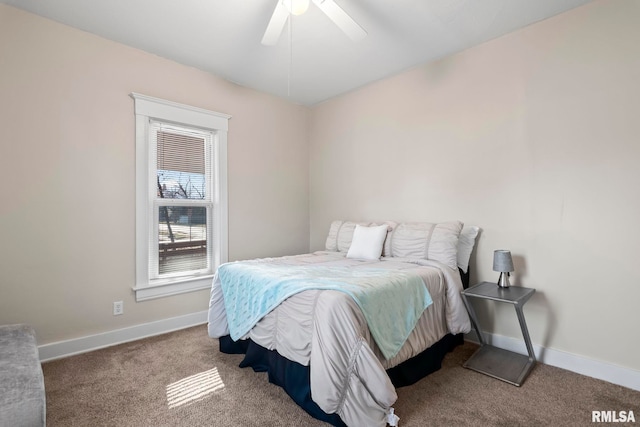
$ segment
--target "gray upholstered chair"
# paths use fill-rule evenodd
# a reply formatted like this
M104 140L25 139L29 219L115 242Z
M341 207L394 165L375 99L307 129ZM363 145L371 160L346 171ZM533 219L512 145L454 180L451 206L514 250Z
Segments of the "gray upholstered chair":
M35 335L34 329L26 324L0 326L0 426L24 427L41 426L46 426L46 407L44 381Z

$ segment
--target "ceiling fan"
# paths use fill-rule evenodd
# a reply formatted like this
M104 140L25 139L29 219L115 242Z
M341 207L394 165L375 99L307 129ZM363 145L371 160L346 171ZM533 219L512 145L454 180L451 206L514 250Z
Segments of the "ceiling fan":
M310 0L278 0L270 21L267 27L262 40L262 44L272 46L276 44L290 15L300 15L308 9ZM339 6L332 0L312 0L315 5L323 12L348 36L354 41L358 41L364 38L368 33L357 23Z

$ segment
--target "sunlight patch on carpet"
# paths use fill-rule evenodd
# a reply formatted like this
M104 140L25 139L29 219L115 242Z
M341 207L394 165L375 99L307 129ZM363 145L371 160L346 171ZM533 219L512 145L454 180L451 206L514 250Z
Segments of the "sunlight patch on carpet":
M169 408L174 408L196 402L205 398L212 393L225 387L216 367L209 370L190 376L173 383L166 386L167 401Z

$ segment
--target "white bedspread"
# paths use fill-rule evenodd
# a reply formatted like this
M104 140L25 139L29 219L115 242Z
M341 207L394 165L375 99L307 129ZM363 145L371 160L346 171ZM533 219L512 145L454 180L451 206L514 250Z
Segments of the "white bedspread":
M348 426L386 426L386 415L397 398L395 390L385 371L418 354L439 340L449 332L453 334L470 331L470 323L460 295L462 285L458 271L434 261L391 258L384 258L379 261L364 261L345 258L345 253L320 251L311 254L259 260L272 262L277 265L316 265L328 267L367 268L379 268L405 271L420 274L434 302L423 313L413 331L396 356L387 361L372 338L363 314L353 299L343 292L330 290L309 290L293 295L264 317L242 338L250 338L258 344L300 364L310 366L312 399L327 413L338 413ZM219 280L216 274L211 292L208 329L210 337L217 338L229 334L224 302Z

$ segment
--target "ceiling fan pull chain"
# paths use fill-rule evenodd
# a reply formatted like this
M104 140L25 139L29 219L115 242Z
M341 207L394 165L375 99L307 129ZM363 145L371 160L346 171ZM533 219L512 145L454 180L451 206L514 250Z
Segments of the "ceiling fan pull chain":
M293 16L288 18L289 36L289 54L287 82L287 96L290 97L291 93L291 87L292 65L293 58L292 49L292 26Z

